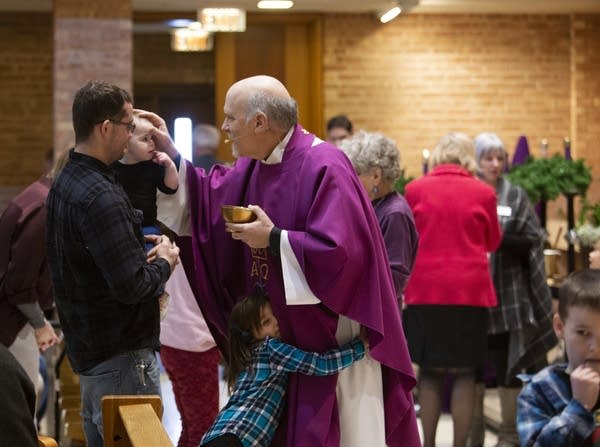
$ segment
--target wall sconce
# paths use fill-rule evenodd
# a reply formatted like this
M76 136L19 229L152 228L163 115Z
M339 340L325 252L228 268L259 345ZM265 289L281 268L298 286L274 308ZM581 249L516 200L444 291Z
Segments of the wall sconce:
M181 28L173 30L171 34L171 47L172 51L190 52L195 51L211 51L213 48L213 38L212 34L198 26L191 26L187 28Z
M377 13L377 18L382 23L387 23L402 13L406 14L413 8L419 4L419 0L399 0L392 5L388 8Z
M245 10L234 8L205 8L198 11L198 20L201 24L204 30L211 32L244 32L246 29L246 14Z

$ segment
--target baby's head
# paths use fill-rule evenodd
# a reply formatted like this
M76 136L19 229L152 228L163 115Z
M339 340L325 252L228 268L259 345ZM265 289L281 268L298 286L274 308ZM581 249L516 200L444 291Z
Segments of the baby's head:
M585 363L591 368L600 373L600 270L588 270L573 272L564 282L559 289L559 305L558 312L554 317L553 323L556 336L565 340L565 347L569 363L568 367L570 372L578 366Z
M123 161L131 164L151 160L156 152L154 141L152 138L151 129L153 128L153 124L145 118L141 118L136 114L134 117L135 128L129 141L127 151L123 159Z

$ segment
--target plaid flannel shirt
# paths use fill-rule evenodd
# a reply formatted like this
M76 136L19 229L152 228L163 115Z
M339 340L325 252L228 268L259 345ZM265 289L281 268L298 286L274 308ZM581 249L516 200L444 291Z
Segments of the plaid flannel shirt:
M364 357L365 351L362 342L355 340L338 348L322 353L307 352L276 339L267 337L256 349L253 354L251 367L241 373L237 379L234 390L228 402L218 415L215 421L201 440L200 446L219 436L227 433L236 435L245 447L256 446L269 446L280 420L289 374L295 372L307 375L321 376L334 374L348 367L355 361Z
M588 411L576 400L572 398L572 394L569 376L566 372L566 364L556 364L547 367L532 377L518 397L517 426L522 447L583 447L591 444L590 438L594 430L594 418L592 412Z
M551 315L551 294L547 285L544 264L543 245L545 236L527 196L523 189L501 178L496 188L498 205L511 208L510 216L498 216L504 234L515 234L526 237L532 244L527 257L522 259L500 249L491 255L490 262L492 276L498 299L498 306L489 309L489 322L488 333L493 334L510 332L509 353L507 369L507 379L513 376L521 369L526 368L545 356L548 350L556 345L557 341L552 328Z
M80 372L121 353L144 348L157 348L159 344L159 308L157 298L170 274L170 266L164 258L147 263L141 226L141 212L134 209L121 186L116 182L112 169L97 159L72 151L69 160L51 187L47 201L47 250L56 303L66 343L67 354L74 370Z

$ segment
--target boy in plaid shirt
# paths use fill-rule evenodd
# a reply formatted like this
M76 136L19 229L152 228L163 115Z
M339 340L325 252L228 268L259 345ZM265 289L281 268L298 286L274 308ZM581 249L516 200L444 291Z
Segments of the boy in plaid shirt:
M593 447L600 447L600 415L599 402L600 378L600 270L585 270L571 274L565 281L559 291L559 309L553 320L553 325L557 337L564 340L568 363L551 365L534 376L521 393L518 400L517 423L521 446L552 447L572 446Z

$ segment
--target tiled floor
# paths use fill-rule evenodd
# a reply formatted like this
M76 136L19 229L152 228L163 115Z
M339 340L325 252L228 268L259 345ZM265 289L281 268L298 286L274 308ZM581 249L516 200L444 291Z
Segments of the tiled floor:
M164 372L161 376L161 384L164 409L163 420L163 424L175 446L176 445L181 429L181 424L174 398L170 381ZM444 414L441 418L438 427L436 439L436 447L452 447L452 421L450 415ZM492 447L497 441L496 435L487 430L484 447ZM224 384L221 380L221 405L227 398ZM494 406L493 395L491 396L486 396L486 405L490 404Z

